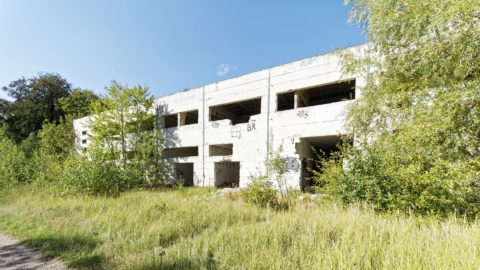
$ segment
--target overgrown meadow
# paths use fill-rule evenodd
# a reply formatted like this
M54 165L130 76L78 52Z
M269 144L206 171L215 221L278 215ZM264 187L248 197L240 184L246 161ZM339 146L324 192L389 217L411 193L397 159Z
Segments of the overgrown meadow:
M239 192L218 196L214 189L206 188L126 192L118 197L81 196L75 195L62 196L51 190L38 190L35 186L28 185L0 192L0 227L9 233L18 236L26 245L37 248L50 255L58 257L72 267L83 269L476 269L479 263L480 229L478 222L470 222L454 217L444 220L403 215L379 214L363 204L345 206L326 201L314 199L295 200L290 209L286 210L259 207L243 201Z

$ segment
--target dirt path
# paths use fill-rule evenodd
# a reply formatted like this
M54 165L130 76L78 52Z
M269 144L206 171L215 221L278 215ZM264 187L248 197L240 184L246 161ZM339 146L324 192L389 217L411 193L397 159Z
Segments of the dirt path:
M21 269L26 270L38 270L42 269L55 270L59 270L68 269L60 262L56 260L49 258L45 256L39 252L26 248L20 245L18 241L0 233L0 269L5 270Z

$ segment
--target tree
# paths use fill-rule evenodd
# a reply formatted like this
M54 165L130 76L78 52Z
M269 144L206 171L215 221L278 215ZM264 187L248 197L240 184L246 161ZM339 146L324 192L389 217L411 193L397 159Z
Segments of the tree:
M72 123L72 116L70 115L65 119L61 118L58 124L45 122L42 127L38 134L40 151L44 154L50 155L55 157L60 160L64 160L73 150L74 146L75 134Z
M91 140L92 144L88 151L98 157L98 152L105 159L120 166L123 176L122 181L132 186L138 185L157 186L163 183L164 171L166 166L161 156L164 141L161 137L161 132L155 128L156 122L153 99L148 92L148 88L137 86L130 88L121 85L114 81L108 89L108 95L93 103L93 118L89 123L89 127L92 133Z
M91 107L92 103L98 100L99 98L93 91L89 90L83 90L79 88L74 88L68 96L60 98L60 103L62 109L66 115L71 115L75 118L80 118L89 115L91 112Z
M443 214L454 212L474 216L480 211L480 102L480 22L480 1L476 0L427 0L423 1L411 0L346 0L347 4L352 4L351 21L362 26L368 36L369 41L366 53L362 57L343 52L342 57L346 73L360 74L367 80L361 96L348 110L346 128L355 138L354 146L347 148L341 157L349 159L340 177L329 186L335 187L335 193L346 201L365 200L384 210L410 209L422 214L436 213Z
M71 85L63 78L60 75L52 73L42 73L34 77L27 79L23 77L17 80L12 82L7 86L1 88L15 101L0 100L0 120L7 125L8 133L18 141L27 138L33 132L39 131L45 121L57 123L56 122L65 114L60 105L59 98L70 96Z

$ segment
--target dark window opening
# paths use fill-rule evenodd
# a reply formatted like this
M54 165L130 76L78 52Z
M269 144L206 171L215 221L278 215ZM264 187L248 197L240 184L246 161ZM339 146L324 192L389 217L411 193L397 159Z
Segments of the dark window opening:
M153 131L155 126L155 121L156 117L155 116L151 116L146 119L141 121L134 121L130 123L129 124L133 126L132 128L141 132L146 131Z
M178 118L177 114L171 114L169 115L164 115L163 118L164 128L178 127Z
M175 177L177 184L181 184L185 186L189 187L194 185L193 180L194 168L194 164L192 163L176 163L174 164L175 172Z
M300 183L302 190L307 191L312 191L312 187L322 185L322 183L315 182L314 174L314 170L320 173L321 167L320 161L323 159L328 159L337 152L339 151L338 145L344 142L344 136L331 136L311 137L301 138L299 143L296 144L296 151L299 155L300 159L299 161L301 170Z
M355 80L348 81L326 85L316 87L303 90L299 90L297 93L297 107L304 107L313 106L331 103L347 100L355 99Z
M180 126L186 125L197 124L198 122L198 110L194 110L196 111L182 112L180 115Z
M210 156L228 156L233 154L233 144L219 144L215 145L210 145L209 148L209 152Z
M282 111L287 110L294 109L294 102L295 92L287 92L289 93L278 94L277 97L277 111Z
M229 104L219 105L210 107L210 120L213 121L228 119L230 119L233 125L241 123L247 123L252 115L256 115L261 113L261 98L257 98L251 100L238 102Z
M87 135L87 131L82 131L82 135L84 136Z
M85 138L83 141L82 139L82 144L87 144L87 140Z
M238 187L240 178L240 162L216 162L214 164L215 182L215 186L220 188L231 187Z
M185 157L198 156L198 148L197 146L195 147L184 147L170 148L166 148L164 149L162 154L166 157L170 158Z

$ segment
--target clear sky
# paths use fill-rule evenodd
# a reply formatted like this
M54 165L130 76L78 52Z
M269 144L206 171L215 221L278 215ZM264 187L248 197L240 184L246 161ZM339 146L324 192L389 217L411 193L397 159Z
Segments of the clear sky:
M248 73L277 65L364 42L365 38L358 27L347 23L348 9L341 0L261 0L129 0L0 0L0 86L6 86L12 81L24 76L28 78L40 72L54 72L60 74L76 87L92 90L100 94L112 79L130 86L137 84L149 86L153 96L160 96ZM1 90L0 97L6 97Z

